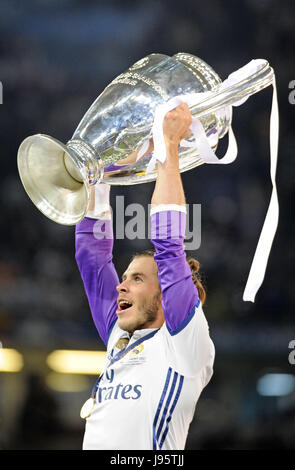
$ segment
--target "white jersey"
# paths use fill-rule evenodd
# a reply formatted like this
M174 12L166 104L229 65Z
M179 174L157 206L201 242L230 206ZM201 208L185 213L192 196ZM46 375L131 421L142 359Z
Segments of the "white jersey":
M127 346L140 342L119 360L111 364L111 360L120 351L116 346L120 338L129 338L128 333L120 329L116 322L111 332L107 345L107 358L105 368L96 393L94 410L87 419L83 444L83 450L184 450L190 424L193 418L197 401L203 388L207 385L213 373L213 365L215 353L214 345L209 335L208 325L199 300L197 305L180 329L172 334L168 330L165 322L160 329L145 329L135 331ZM152 332L156 332L153 337L144 338Z

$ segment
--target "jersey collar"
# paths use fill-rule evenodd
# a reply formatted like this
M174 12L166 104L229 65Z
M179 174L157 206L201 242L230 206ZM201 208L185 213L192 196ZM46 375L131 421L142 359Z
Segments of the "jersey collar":
M154 331L160 329L158 328L149 328L145 329L135 330L132 336L126 331L119 329L121 330L120 339L123 338L127 338L130 340L135 341L142 337L143 337Z

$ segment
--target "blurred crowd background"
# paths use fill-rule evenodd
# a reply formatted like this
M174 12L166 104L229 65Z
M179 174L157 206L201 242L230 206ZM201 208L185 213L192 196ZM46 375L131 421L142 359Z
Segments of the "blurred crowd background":
M272 94L270 87L253 96L241 107L234 109L233 126L239 147L238 159L233 164L216 166L204 165L182 175L188 204L201 204L201 244L198 250L187 252L200 261L208 296L205 309L216 351L215 374L200 398L187 442L187 449L294 449L295 425L295 365L290 362L290 342L295 339L294 239L295 137L294 129L295 107L289 100L289 83L295 79L294 55L295 45L295 4L291 1L263 0L195 1L75 0L0 0L0 78L3 88L3 102L0 106L1 223L0 240L0 338L3 348L16 348L24 357L24 367L18 372L0 372L0 449L81 449L84 423L79 416L80 407L88 397L96 378L90 375L63 377L63 386L58 387L46 362L47 354L56 349L103 350L104 346L95 330L74 256L74 228L57 224L43 216L29 200L20 182L16 160L18 148L23 139L35 133L45 133L67 143L80 120L94 100L113 79L142 57L154 52L172 55L178 52L186 52L199 56L212 66L222 79L254 58L266 58L275 70L280 111L280 137L277 176L280 218L264 282L253 304L241 299L271 194L269 170L269 122ZM117 240L114 251L114 262L120 275L125 268L132 253L151 246L148 240ZM154 182L139 186L113 187L111 198L124 194L126 205L132 202L147 204L152 194ZM225 136L216 153L221 157L227 141Z

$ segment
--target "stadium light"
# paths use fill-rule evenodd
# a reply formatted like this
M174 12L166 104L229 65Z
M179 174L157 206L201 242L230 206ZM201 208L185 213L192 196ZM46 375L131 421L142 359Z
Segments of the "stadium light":
M22 354L15 349L7 348L0 348L0 372L18 372L23 369L24 363Z
M106 351L94 351L72 350L55 350L48 355L46 361L49 367L56 372L70 374L99 375L103 369L106 357Z
M268 373L263 376L258 380L257 385L257 390L260 395L265 396L271 396L276 397L283 396L287 395L291 393L295 390L295 376L291 374L275 373Z

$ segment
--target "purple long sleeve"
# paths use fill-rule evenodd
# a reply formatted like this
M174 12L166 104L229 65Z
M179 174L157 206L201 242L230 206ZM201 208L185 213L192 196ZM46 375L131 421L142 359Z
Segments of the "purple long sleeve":
M86 217L76 226L76 259L82 278L94 322L100 336L106 345L111 327L117 318L116 312L117 304L117 294L116 287L119 283L118 276L112 261L113 238L112 221L108 220L103 221L91 219Z
M158 275L162 293L162 302L167 328L171 334L175 334L183 328L189 321L194 312L194 308L200 300L197 289L192 280L192 276L190 268L186 260L186 256L184 248L184 241L186 221L186 214L176 210L157 212L151 216L151 224L152 242L156 252L155 257L158 267Z

